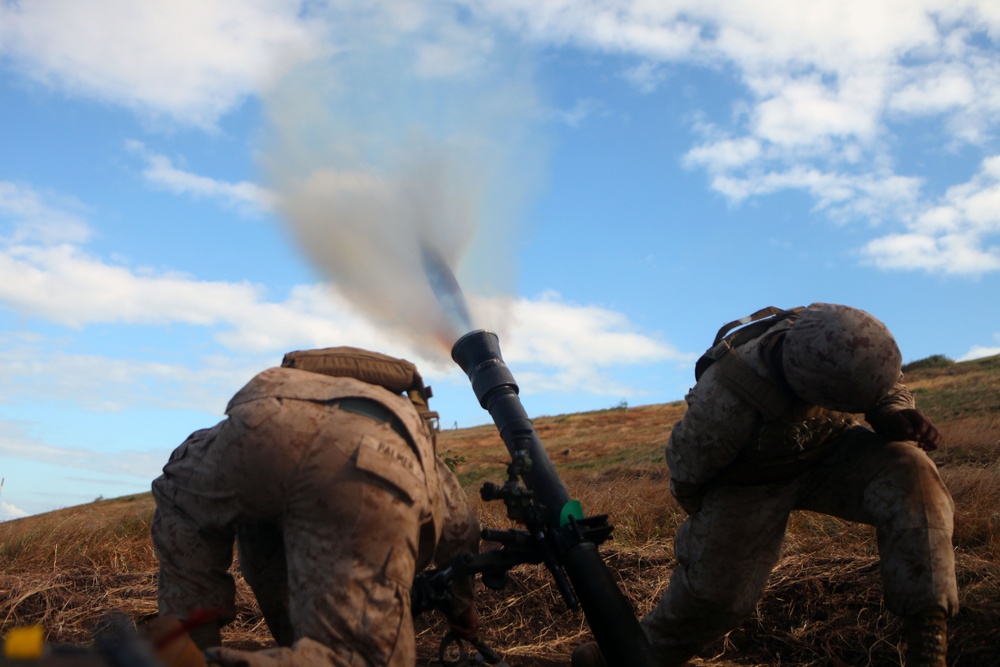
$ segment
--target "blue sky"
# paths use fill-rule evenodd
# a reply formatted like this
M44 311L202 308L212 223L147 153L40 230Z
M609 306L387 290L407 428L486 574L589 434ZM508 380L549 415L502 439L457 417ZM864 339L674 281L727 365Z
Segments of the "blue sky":
M762 307L837 301L870 310L894 331L906 362L941 353L959 361L1000 353L1000 4L983 0L789 0L640 2L537 0L372 1L202 0L0 0L0 477L0 520L147 490L172 449L193 430L216 423L234 391L289 350L335 345L358 345L415 360L433 387L444 427L489 423L465 378L448 357L449 343L471 327L496 330L529 414L536 416L680 400L693 380L693 363L722 324ZM420 267L420 248L430 248L454 267L474 321L458 322L438 307Z

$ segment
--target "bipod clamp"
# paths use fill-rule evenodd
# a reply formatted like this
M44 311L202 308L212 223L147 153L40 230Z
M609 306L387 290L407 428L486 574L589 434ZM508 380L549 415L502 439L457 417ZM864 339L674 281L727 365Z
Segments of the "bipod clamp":
M486 644L479 635L470 640L459 636L453 632L450 632L442 638L439 648L439 661L445 667L473 667L479 665L494 665L498 667L509 667L499 654Z
M528 519L528 513L532 511L532 506L534 502L534 493L520 481L521 476L531 469L531 459L529 453L525 451L517 451L507 466L508 480L501 486L491 482L485 482L480 490L480 496L485 501L502 500L506 507L508 519L524 523Z

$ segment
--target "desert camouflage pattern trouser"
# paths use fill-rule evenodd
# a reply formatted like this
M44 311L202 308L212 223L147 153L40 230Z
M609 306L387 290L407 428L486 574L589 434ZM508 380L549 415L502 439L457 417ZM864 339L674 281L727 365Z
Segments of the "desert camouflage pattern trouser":
M833 453L793 479L769 484L716 486L708 491L701 507L682 524L675 538L676 565L667 589L657 607L641 621L652 644L670 665L692 656L751 615L780 556L787 520L792 510L809 510L875 526L886 605L895 614L909 615L936 605L953 615L959 607L952 546L954 504L931 458L911 443L889 442L864 427L854 427L839 437Z
M264 419L253 401L230 408L229 418L210 429L196 432L177 449L152 487L157 506L151 534L160 563L159 612L185 618L195 609L222 609L230 618L234 612L235 586L229 573L237 525L280 525L287 562L287 596L291 638L298 641L294 647L253 654L227 650L224 664L366 666L411 666L416 662L409 594L421 551L433 553L434 537L426 475L408 441L375 419L338 409L336 403L271 399ZM271 590L254 590L265 601L285 594ZM249 583L267 584L259 575Z

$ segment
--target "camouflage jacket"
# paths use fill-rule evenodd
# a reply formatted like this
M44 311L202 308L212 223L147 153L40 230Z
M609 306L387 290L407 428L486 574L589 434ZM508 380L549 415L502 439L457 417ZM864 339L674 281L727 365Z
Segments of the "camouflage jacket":
M761 348L766 333L736 348L730 354L739 358L732 363L742 362L742 373L752 372L749 391L733 382L729 366L721 361L709 366L697 383L686 396L687 413L673 428L666 450L666 459L670 470L672 491L679 497L714 480L736 483L767 483L795 475L827 452L840 432L862 423L858 416L824 409L796 398L775 377L762 359ZM900 380L873 409L893 411L914 406L913 397ZM792 326L788 321L776 323L766 334Z
M442 565L460 554L479 551L479 522L469 507L465 493L457 478L439 458L435 450L435 442L424 419L420 416L409 398L381 387L348 377L335 377L292 368L276 367L261 372L233 396L226 409L227 415L234 407L256 400L254 418L263 421L269 415L267 398L273 400L273 410L277 410L281 399L325 402L350 397L367 399L380 403L394 414L404 426L420 463L430 501L430 514L422 518L425 528L421 533L416 565L417 572L433 564ZM459 582L453 591L456 612L464 610L472 602L472 587L470 582ZM394 473L392 461L387 461L374 473L391 478Z

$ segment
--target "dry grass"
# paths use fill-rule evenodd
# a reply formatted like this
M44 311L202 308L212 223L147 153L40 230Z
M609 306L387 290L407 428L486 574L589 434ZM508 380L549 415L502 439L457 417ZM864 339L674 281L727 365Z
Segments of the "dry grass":
M715 667L746 665L848 666L901 664L898 642L899 621L883 608L873 530L819 515L796 513L790 522L784 553L755 615L711 648L694 664ZM155 612L155 559L147 537L153 503L148 494L86 505L0 524L0 632L21 624L41 622L53 643L87 643L95 621L106 612L122 611L139 620ZM588 514L609 514L616 536L601 551L640 615L650 610L666 587L673 564L672 535L685 517L668 492L662 450L672 425L684 414L682 402L535 419L535 424L572 496L580 499ZM1000 665L1000 358L916 369L907 378L923 409L936 420L948 443L934 455L956 502L955 539L962 609L951 625L950 664L967 667ZM568 655L576 644L590 638L583 614L567 611L544 568L526 565L513 572L511 583L501 591L481 590L479 602L487 641L501 650L511 666L569 665ZM464 459L458 470L484 526L509 527L502 504L481 502L476 492L483 479L504 480L507 454L493 426L442 432L438 449ZM225 642L242 647L266 646L271 642L246 584L238 577L239 618L226 631ZM422 665L430 664L443 629L439 620L427 614L417 625Z

